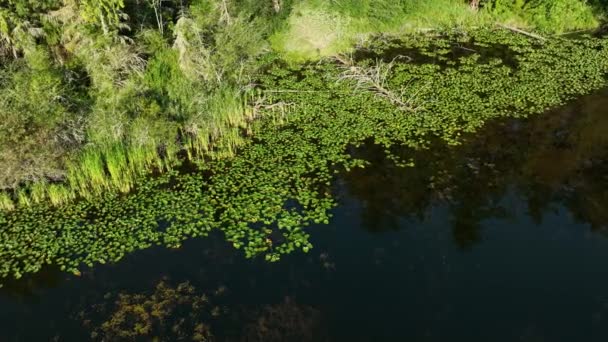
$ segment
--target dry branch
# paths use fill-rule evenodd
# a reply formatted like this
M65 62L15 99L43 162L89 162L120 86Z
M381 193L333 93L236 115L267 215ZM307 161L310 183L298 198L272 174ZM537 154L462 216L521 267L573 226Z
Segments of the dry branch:
M510 30L517 33L530 37L543 41L547 41L545 40L547 39L539 35L532 33L516 28L512 27L502 24L499 23L498 26L505 29Z
M368 68L357 67L352 60L340 55L334 57L345 69L342 79L350 79L356 81L357 87L367 89L380 96L385 98L404 111L415 111L416 109L411 105L410 101L404 101L402 97L389 89L383 84L388 75L388 73L392 67L394 60L387 64L384 69L380 64L374 67Z
M273 111L278 110L282 115L286 114L289 108L295 105L295 103L291 103L281 101L281 102L274 103L268 104L266 97L260 97L254 102L249 105L251 109L251 114L248 121L253 121L261 116L260 112L264 110L269 111Z

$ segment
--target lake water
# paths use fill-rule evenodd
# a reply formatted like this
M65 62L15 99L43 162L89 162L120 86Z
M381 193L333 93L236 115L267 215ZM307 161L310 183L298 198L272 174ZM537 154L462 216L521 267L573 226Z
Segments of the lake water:
M415 160L415 167L397 168L371 143L350 152L371 162L371 166L338 176L332 187L339 203L329 224L308 227L314 247L308 254L297 253L284 257L277 263L246 259L218 235L188 241L179 251L157 247L132 254L119 263L84 269L80 278L50 268L0 288L0 341L151 340L154 335L161 340L264 341L608 341L608 133L608 91L600 91L560 109L526 120L506 119L490 123L461 146L451 148L438 143L427 152L398 151L399 155Z

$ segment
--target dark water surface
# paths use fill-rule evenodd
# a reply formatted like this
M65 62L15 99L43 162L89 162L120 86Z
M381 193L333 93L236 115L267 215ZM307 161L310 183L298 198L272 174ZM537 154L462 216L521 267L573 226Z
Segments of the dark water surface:
M490 124L457 149L439 145L426 152L398 151L403 157L415 159L415 168L398 168L385 158L383 152L372 144L351 152L372 164L339 177L333 186L340 205L334 209L331 224L309 227L315 248L307 254L293 254L276 263L246 259L218 236L188 241L180 250L154 248L134 253L118 264L97 266L76 277L50 269L0 288L0 341L74 341L93 340L120 341L142 334L138 340L149 341L154 335L165 341L203 339L211 332L218 341L608 341L608 90L583 98L569 106L528 120L507 119Z

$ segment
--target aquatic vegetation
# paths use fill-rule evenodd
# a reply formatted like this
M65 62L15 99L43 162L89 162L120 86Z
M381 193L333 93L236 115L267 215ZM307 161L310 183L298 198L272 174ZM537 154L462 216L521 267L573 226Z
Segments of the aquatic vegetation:
M391 54L396 49L411 58L398 59L383 79L385 89L413 99L416 111L404 111L388 99L357 85L356 81L340 80L344 70L332 60L311 65L287 66L279 60L259 79L260 91L269 103L290 105L289 113L263 116L250 124L250 137L242 137L237 125L216 138L221 157L199 163L197 171L187 167L181 173L176 167L153 178L140 173L134 180L131 194L120 196L105 190L101 176L97 186L82 185L89 191L98 193L98 197L56 207L44 204L18 208L0 215L0 277L17 277L38 270L46 264L56 264L67 271L76 272L84 265L119 261L125 254L154 245L178 247L185 239L207 235L211 230L220 230L234 247L242 249L247 257L263 256L270 262L296 250L308 252L312 247L306 227L312 223L329 222L335 201L330 190L335 172L366 166L366 161L349 155L348 148L372 141L383 149L401 167L411 162L391 153L392 147L424 148L430 140L439 138L451 144L459 144L462 134L476 131L488 120L507 116L524 117L564 103L575 96L604 86L608 65L608 41L590 38L574 40L556 38L543 42L503 30L480 30L465 35L456 33L434 38L418 36L399 43L393 40L378 40L368 47L372 54ZM97 178L100 173L99 160L104 157L91 152L88 170L81 171ZM373 68L376 60L363 58L354 61L356 68ZM484 54L486 47L509 50L507 54ZM53 186L55 199L68 196ZM125 160L118 151L110 160ZM274 109L259 106L260 112L270 112ZM231 108L238 108L237 103L225 102ZM230 146L239 146L237 155Z
M215 308L210 296L198 293L195 287L187 282L172 286L161 280L156 286L152 294L140 293L132 293L105 294L105 303L96 305L88 312L82 311L80 315L86 327L91 330L91 339L96 341L119 340L145 339L208 341L213 340L213 335L210 329L209 323L214 317ZM90 317L96 317L101 316L104 321L93 326ZM110 297L114 301L109 301Z
M292 298L286 297L280 302L257 307L226 305L225 298L227 289L222 286L203 292L189 282L185 282L173 285L169 279L163 279L148 291L132 292L125 291L104 293L95 304L85 306L74 315L90 333L90 338L95 341L120 340L171 340L208 341L225 340L256 341L317 341L320 336L327 336L322 330L322 315L318 309L298 303ZM228 325L233 329L225 329Z

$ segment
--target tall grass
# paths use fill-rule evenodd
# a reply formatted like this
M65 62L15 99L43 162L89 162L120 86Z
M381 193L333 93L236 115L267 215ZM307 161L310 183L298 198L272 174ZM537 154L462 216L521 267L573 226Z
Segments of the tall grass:
M50 201L52 205L57 206L64 204L75 198L75 194L66 186L62 184L50 184L47 189L49 201Z
M126 192L130 191L133 185L131 174L132 174L128 164L127 157L124 146L117 144L108 149L105 155L105 161L112 187L122 192Z
M188 153L189 158L194 159L207 155L220 156L231 156L234 152L242 143L242 139L240 130L247 127L248 123L251 119L251 111L247 110L247 106L244 101L245 97L241 95L240 91L230 87L223 87L219 89L206 100L200 112L195 113L184 127L185 139L185 143L189 150Z
M33 203L27 193L27 190L24 188L20 188L22 189L17 190L16 196L17 200L17 203L21 206L26 207L28 207Z
M69 166L68 182L72 190L88 198L94 195L101 194L104 188L106 188L107 182L106 174L105 173L102 153L97 149L93 147L88 147L80 155L78 159Z
M46 191L47 185L45 181L39 181L41 182L34 183L30 188L30 197L33 203L41 203L45 201L47 197L47 193Z
M217 158L232 157L244 141L242 130L247 127L251 118L251 110L247 110L244 98L239 91L229 87L225 87L215 92L207 99L198 116L192 116L182 130L185 134L181 144L176 139L163 141L154 137L154 134L130 133L130 141L120 141L89 145L71 158L67 164L67 178L64 184L48 184L44 182L38 182L18 190L13 201L9 193L0 192L0 209L11 210L17 205L24 206L41 203L47 200L54 206L60 206L78 198L92 199L106 192L130 192L134 187L138 178L144 176L152 170L167 171L179 164L178 151L184 149L191 160L198 161L206 157ZM154 130L153 126L144 126L149 129ZM136 125L140 130L145 127Z

